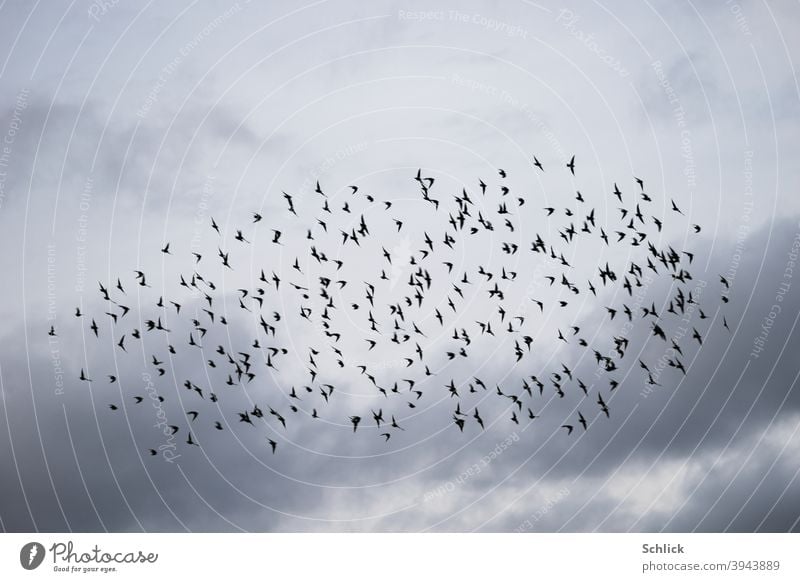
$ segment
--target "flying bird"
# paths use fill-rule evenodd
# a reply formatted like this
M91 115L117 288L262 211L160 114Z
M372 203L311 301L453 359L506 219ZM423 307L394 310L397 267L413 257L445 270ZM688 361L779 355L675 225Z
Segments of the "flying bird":
M525 191L531 173L545 171L535 155L525 177L498 167L496 177L476 176L450 193L435 173L420 168L392 192L371 191L366 184L349 186L348 200L338 200L335 191L325 192L319 182L295 196L281 190L283 202L269 212L233 209L222 229L212 217L201 228L215 232L216 257L210 261L194 239L185 254L180 240L162 241L161 254L171 255L170 268L157 273L123 266L100 285L97 304L84 303L74 314L89 319L93 350L108 347L121 364L108 379L122 389L134 385L121 373L142 356L154 390L151 396L123 394L138 406L151 398L186 415L188 446L224 441L223 431L259 433L276 455L277 441L263 431L278 429L334 430L328 422L343 401L358 393L347 426L361 438L373 431L387 443L400 432L418 437L418 424L401 416L404 409L429 409L438 400L453 403L441 424L459 428L452 433L465 440L499 422L516 424L545 415L550 395L573 405L577 418L559 426L570 436L579 425L585 432L610 419L610 397L634 373L643 384L659 386L682 378L709 329L709 304L692 286L695 252L664 240L684 215L674 200L659 210L658 195L637 178L639 196L624 196L616 183L593 190L585 186L545 197ZM155 384L186 369L180 400L156 393ZM646 341L670 342L663 370L645 362ZM575 312L577 304L608 316L600 326ZM604 250L603 264L594 265L575 259L587 250ZM487 353L499 378L476 377ZM692 312L696 314L690 338L677 331ZM734 281L720 275L724 305ZM48 321L40 329L57 338L55 323ZM138 291L136 302L124 299L132 283ZM597 401L596 415L580 403ZM98 315L109 330L99 337ZM241 406L240 395L260 401ZM575 176L574 154L565 167ZM605 212L609 197L619 209ZM79 380L92 382L82 367ZM60 336L68 336L68 326L60 325ZM496 415L492 400L506 411ZM182 428L168 424L172 436ZM721 326L730 330L725 311ZM120 402L107 405L114 413Z

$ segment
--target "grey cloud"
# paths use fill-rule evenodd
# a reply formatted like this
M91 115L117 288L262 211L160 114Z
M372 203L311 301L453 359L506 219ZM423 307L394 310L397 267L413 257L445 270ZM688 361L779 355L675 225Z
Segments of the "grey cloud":
M611 17L585 2L574 6L581 28L632 72L624 81L548 12L477 1L458 9L524 25L529 38L510 38L473 23L399 21L396 11L418 9L412 3L388 2L369 8L374 20L337 28L285 47L237 81L238 76L268 53L309 32L365 15L357 5L333 4L295 15L256 35L219 64L221 54L293 5L248 6L205 37L171 76L146 116L135 115L165 65L226 7L200 4L158 41L129 80L134 62L183 5L147 12L127 36L119 37L138 9L124 2L103 15L80 53L74 52L89 24L83 6L68 15L32 79L31 70L54 23L36 13L3 74L0 140L9 126L18 88L31 88L0 212L4 285L1 369L0 460L8 477L0 480L0 526L6 531L222 531L516 531L690 531L785 531L798 528L796 352L797 289L790 290L757 358L750 355L775 298L798 227L791 187L797 171L783 163L795 150L797 92L774 22L757 4L741 2L768 85L727 8L702 8L723 49L721 56L696 20L680 34L702 78L696 80L675 40L662 31L637 37L652 52L649 59ZM197 426L203 449L183 450L177 464L147 457L146 450L162 443L153 408L133 406L131 395L145 393L142 358L164 347L151 340L133 359L114 358L114 346L74 340L87 330L70 316L79 300L87 313L101 312L95 284L139 266L152 275L156 294L176 291L174 264L157 255L165 235L183 252L191 241L213 257L219 241L205 232L211 215L229 232L248 223L250 209L262 209L269 223L283 208L280 190L292 191L301 209L317 204L310 195L318 178L338 205L353 182L376 194L407 200L397 208L421 231L428 227L407 179L421 165L439 178L443 198L503 166L535 207L558 202L566 184L553 178L566 153L576 152L586 195L605 200L611 183L641 174L657 198L692 203L691 221L705 226L692 272L707 283L700 300L713 323L702 350L687 349L688 377L666 368L646 398L636 358L653 363L665 352L646 326L630 330L632 369L609 402L613 417L606 422L590 402L544 394L540 419L524 431L509 422L510 410L489 396L479 403L490 429L460 434L448 419L453 407L446 397L408 417L403 444L390 448L345 426L348 413L382 405L352 373L331 372L343 400L333 405L322 429L310 430L308 419L288 423L290 428L229 426L220 436ZM235 411L258 401L286 402L274 389L305 383L304 355L244 394L227 393L222 409L186 397L183 379L215 383L198 372L200 361L180 355L157 384L168 416L185 429L188 404L235 426ZM731 270L743 201L744 153L753 149L755 209L725 314L734 334L721 329L718 276ZM606 390L605 378L571 346L552 351L544 338L573 319L544 321L531 366L544 375L562 360ZM688 112L697 185L687 188L679 129L650 65L658 57ZM236 309L236 287L248 284L259 267L291 262L297 247L289 246L281 258L243 254L225 281L229 306ZM491 342L476 342L484 377L517 388L529 369L512 369L508 345L490 357ZM600 306L626 300L606 294L597 307L570 313L586 333L620 333ZM65 394L56 394L53 352L45 337L49 302L55 300ZM3 54L28 12L15 3L2 8ZM591 430L575 441L564 440L558 428L578 410L592 416ZM240 347L252 339L254 321L232 315L228 337L213 340ZM618 16L635 31L651 30L656 17L640 6ZM91 392L75 378L83 365L99 378L116 372L123 386L95 382ZM431 381L431 394L451 377L466 379L476 371L457 362ZM618 257L591 248L574 260L578 271ZM694 18L683 9L664 2L654 7L672 26ZM316 341L318 330L299 331L290 316L281 330L303 344ZM394 377L397 364L392 354L375 354L382 382ZM670 282L657 281L646 294L663 312ZM81 215L88 215L85 266L79 260ZM343 59L302 75L268 98L270 92L302 71L339 56ZM530 152L545 160L546 174L530 175ZM111 57L81 111L92 78L106 54ZM484 257L478 244L465 249L462 266ZM682 247L686 232L668 229L663 240ZM94 178L90 208L81 210L88 175ZM485 305L478 300L463 318L485 318ZM546 225L532 221L519 236L523 242ZM264 439L276 434L280 453L271 455ZM303 237L301 227L285 225L287 240ZM481 462L509 437L513 441L485 465ZM537 266L524 258L515 268L527 275ZM797 18L792 10L775 8L784 23ZM109 415L108 403L125 401L124 411ZM478 84L473 89L453 81L454 75ZM728 76L722 56L737 64ZM54 296L48 290L48 274L56 278ZM516 101L501 100L492 92L504 91ZM771 99L781 127L772 126ZM381 232L382 243L404 244ZM85 290L75 289L84 266ZM51 274L48 244L55 248ZM597 211L614 214L613 203Z

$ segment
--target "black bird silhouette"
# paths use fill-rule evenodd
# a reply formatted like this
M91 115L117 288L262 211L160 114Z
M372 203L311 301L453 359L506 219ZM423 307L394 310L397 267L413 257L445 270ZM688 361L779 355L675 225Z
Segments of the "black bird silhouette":
M297 216L297 214L294 207L293 200L292 196L288 194L285 192L283 192L283 196L285 200L286 200L288 204L288 208L289 212L290 212L296 216Z
M408 222L395 196L388 200L350 185L350 200L334 204L317 181L313 199L304 195L302 207L285 191L286 208L266 215L250 211L239 223L247 226L224 232L211 217L219 261L203 261L199 247L173 255L169 281L149 284L145 271L134 271L140 302L124 301L123 277L110 278L110 285L99 283L102 313L86 306L87 318L107 313L112 333L100 338L95 318L89 327L98 340L116 337L110 347L121 359L151 353L152 375L166 376L177 359L187 358L186 347L205 351L193 373L205 373L205 380L185 379L186 396L178 404L192 426L185 443L199 447L194 435L204 438L209 430L224 430L219 414L232 431L268 430L261 408L251 402L252 410L234 409L235 393L247 388L249 397L287 403L288 411L263 406L285 430L288 419L321 419L340 396L333 379L340 370L382 402L349 417L354 432L370 412L380 435L388 442L396 430L404 431L395 418L400 406L413 409L425 400L443 395L456 406L451 420L462 434L473 421L484 431L488 424L478 411L479 398L497 399L512 409L501 417L518 425L523 414L533 421L546 388L565 400L596 396L600 422L611 417L604 397L618 389L621 377L637 364L627 352L644 353L627 332L619 336L617 313L626 326L638 326L666 342L679 320L696 307L702 329L692 328L692 337L701 346L710 319L699 305L701 296L689 289L694 253L662 242L677 225L673 213L683 214L673 199L664 217L638 177L639 196L626 202L616 182L612 190L620 211L608 214L594 210L605 202L585 186L560 200L549 196L544 212L522 213L533 199L500 168L498 185L477 179L482 204L478 207L468 186L450 196L437 194L438 180L420 168L409 182L427 204ZM492 391L477 376L465 382L447 363L479 364L474 354L490 353L499 366L513 371L510 379ZM575 320L542 334L539 326L555 312L566 317L580 303L607 311L611 323L582 334L587 324ZM575 259L584 244L609 249L609 261L590 272ZM684 376L688 371L681 360L691 357L692 342L677 343L675 334L667 367ZM567 353L533 377L524 373L547 348ZM246 257L253 280L226 286L216 287ZM290 387L260 388L277 369L298 374ZM637 370L648 385L660 385L671 371L657 373L640 360ZM607 382L582 382L587 370L580 357L587 352ZM667 281L670 295L635 302L639 292L656 295L651 277ZM578 423L585 430L598 422L577 410L577 423L561 425L570 436ZM517 259L529 252L537 262L531 271L519 268ZM424 381L446 370L440 389L428 388ZM491 263L483 262L467 243L492 254ZM258 233L261 227L272 231L264 253ZM232 314L250 317L257 324L247 329ZM720 276L725 304L731 282ZM227 237L246 244L223 250ZM529 173L545 170L535 155ZM576 176L574 155L565 166ZM274 455L277 441L265 436ZM169 241L159 251L172 256ZM48 336L56 336L55 326L48 322ZM80 381L92 382L81 368ZM145 321L141 333L133 321ZM515 303L525 295L532 302ZM211 351L202 346L223 344ZM724 315L721 325L731 331ZM163 295L153 297L153 286ZM138 405L145 397L133 396Z

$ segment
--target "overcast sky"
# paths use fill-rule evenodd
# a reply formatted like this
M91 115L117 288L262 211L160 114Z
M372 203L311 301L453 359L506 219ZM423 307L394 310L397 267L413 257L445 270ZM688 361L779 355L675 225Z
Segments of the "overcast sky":
M794 69L800 50L798 4L749 1L631 3L624 8L592 2L288 2L31 2L0 1L0 241L2 341L0 356L0 529L19 531L800 531L800 331L800 282L792 278L800 234L799 182L800 90ZM133 269L146 270L153 286L133 299L138 318L151 317L157 296L179 296L178 273L192 273L191 249L213 258L219 241L208 226L213 215L230 244L236 229L249 228L253 211L266 217L247 251L237 247L235 272L214 275L235 312L237 288L253 285L260 269L289 272L296 255L308 260L304 223L287 219L282 191L294 193L301 217L319 208L313 185L319 180L339 208L352 185L390 202L409 227L403 237L371 214L373 244L346 250L358 296L382 259L378 245L400 254L422 247L422 233L447 227L422 201L412 178L421 166L445 199L484 180L497 189L499 168L505 168L512 190L535 207L568 205L580 189L603 222L616 215L612 184L635 193L634 175L645 180L656 214L672 216L658 242L694 252L694 283L712 326L702 347L688 354L686 378L667 369L654 390L645 390L639 370L621 369L622 384L614 394L611 418L567 439L559 426L574 414L574 403L546 400L541 423L513 425L509 408L481 400L488 430L459 432L451 420L452 403L443 397L415 410L391 408L406 429L384 444L374 430L353 436L346 417L384 404L354 371L325 368L342 395L317 421L292 417L272 456L261 432L242 430L235 411L272 397L306 381L306 352L299 349L253 393L226 395L225 432L197 431L203 447L178 447L174 463L146 452L161 443L155 410L130 405L131 394L147 394L150 355L166 356L164 342L128 355L92 337L74 307L107 322L96 282L133 281ZM512 385L534 372L510 367L510 344L481 340L468 359L437 375L438 391L452 377ZM519 295L509 301L532 318L529 295L555 300L541 280L548 267L527 250L537 231L558 238L543 217L519 228ZM621 322L609 322L602 307L623 298L610 293L537 323L542 339L573 324L604 338L620 332ZM198 360L180 354L154 388L165 397L164 414L184 426L184 379L198 376ZM596 368L572 346L537 338L532 361L543 378L567 361L588 378ZM389 348L367 355L364 343L345 343L352 361L374 364L386 382L401 377L402 358ZM569 256L575 270L594 274L598 263L631 260L627 252L586 244ZM494 243L459 246L458 268L508 266ZM654 362L665 352L644 324L627 331L635 357ZM280 328L286 346L320 345L320 331L288 316ZM252 318L235 315L217 343L247 347L256 333ZM643 303L667 303L675 281L655 278ZM470 296L463 320L488 319L485 294ZM720 304L719 275L731 280L730 303ZM295 296L284 290L273 310L295 309ZM270 228L283 229L286 243L276 254ZM441 356L449 347L444 337L427 345ZM669 200L680 201L685 218L669 212ZM93 385L77 380L82 367L91 371ZM534 153L548 170L541 174L530 164ZM355 317L345 325L356 332L366 324ZM126 409L111 413L107 404L122 401ZM575 178L563 167L575 155ZM176 256L158 253L168 240Z

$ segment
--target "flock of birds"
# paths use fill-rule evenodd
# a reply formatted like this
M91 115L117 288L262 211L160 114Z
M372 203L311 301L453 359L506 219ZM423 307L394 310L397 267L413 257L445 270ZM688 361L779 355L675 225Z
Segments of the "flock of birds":
M443 198L433 192L436 179L417 171L413 179L426 212L417 226L428 227L404 256L386 250L381 241L414 229L396 214L391 200L382 201L352 185L341 196L329 197L317 181L315 191L304 195L303 204L317 209L307 222L298 214L297 197L284 192L285 213L272 224L261 213L253 213L248 229L235 229L230 243L214 218L209 216L208 236L214 239L215 257L192 249L188 271L174 274L177 292L156 298L138 315L130 315L134 292L154 294L149 273L136 269L132 281L98 284L104 310L100 315L74 310L96 342L111 342L118 353L131 355L136 341L157 378L165 375L176 357L196 357L205 364L204 378L181 379L188 395L180 399L185 421L168 427L189 446L201 446L196 425L205 422L208 431L268 423L272 432L264 441L274 455L279 446L278 432L302 417L317 419L327 416L330 403L340 395L324 360L350 383L362 381L382 405L330 420L358 431L366 426L388 442L426 397L452 402L450 418L454 430L484 430L487 422L469 395L497 395L512 423L537 419L537 397L563 398L567 392L583 401L561 427L566 435L587 430L593 421L611 417L609 401L621 382L616 376L630 347L628 335L614 335L606 342L588 336L576 325L557 329L552 338L537 338L537 320L549 310L564 309L574 298L594 305L616 288L622 304L604 306L608 319L648 327L655 341L661 341L671 355L667 365L685 376L689 347L703 344L704 333L695 327L684 337L670 336L668 322L696 309L700 320L708 319L691 290L693 252L658 245L664 223L687 220L674 200L664 206L667 216L652 215L658 208L638 177L633 192L624 194L615 183L609 195L616 208L611 225L601 224L595 209L578 190L561 206L542 207L512 190L501 168L496 188L479 179L475 188ZM210 272L228 273L241 266L236 251L253 252L259 228L268 231L267 243L290 256L285 273L271 265L258 265L252 285L238 289L232 305ZM507 347L510 363L521 374L513 387L473 375L463 381L447 376L448 364L486 353L477 340ZM535 340L557 345L569 344L576 355L585 350L608 383L591 381L563 362L550 373L530 369ZM564 256L578 239L609 247L640 247L639 260L630 251L625 266L612 268L607 262L584 274ZM556 297L547 303L540 297L525 297L529 307L510 305L509 288L518 278L519 254L536 254L549 267L538 283ZM456 256L458 244L487 235L500 258L495 266L460 267ZM234 312L258 323L244 347L211 346L212 331L225 331ZM270 404L250 402L246 409L225 410L227 390L269 383L268 373L274 382ZM662 310L633 303L634 289L642 286L646 274L669 281L671 294ZM386 370L362 362L377 347L395 356L402 365ZM304 374L303 386L286 388L274 379L283 366ZM299 330L291 315L316 333L304 346L298 336L281 340L281 329ZM482 298L480 320L465 322L468 295ZM548 238L527 232L531 213L548 222ZM161 251L167 270L179 267L171 242L164 241ZM651 365L638 359L644 384L660 385ZM163 351L149 354L145 339L155 333L162 338ZM305 244L288 244L283 231L303 232ZM79 381L89 383L99 380L89 367L80 369ZM357 283L350 267L373 274ZM370 254L372 261L349 260L348 253ZM117 400L107 406L112 414L129 405ZM140 405L147 396L131 395L130 405ZM545 172L543 164L533 156L534 171ZM574 155L565 168L575 177ZM118 383L116 375L106 374L105 383ZM685 224L696 235L702 227ZM275 309L295 305L292 313ZM729 282L720 275L719 283L726 289Z

